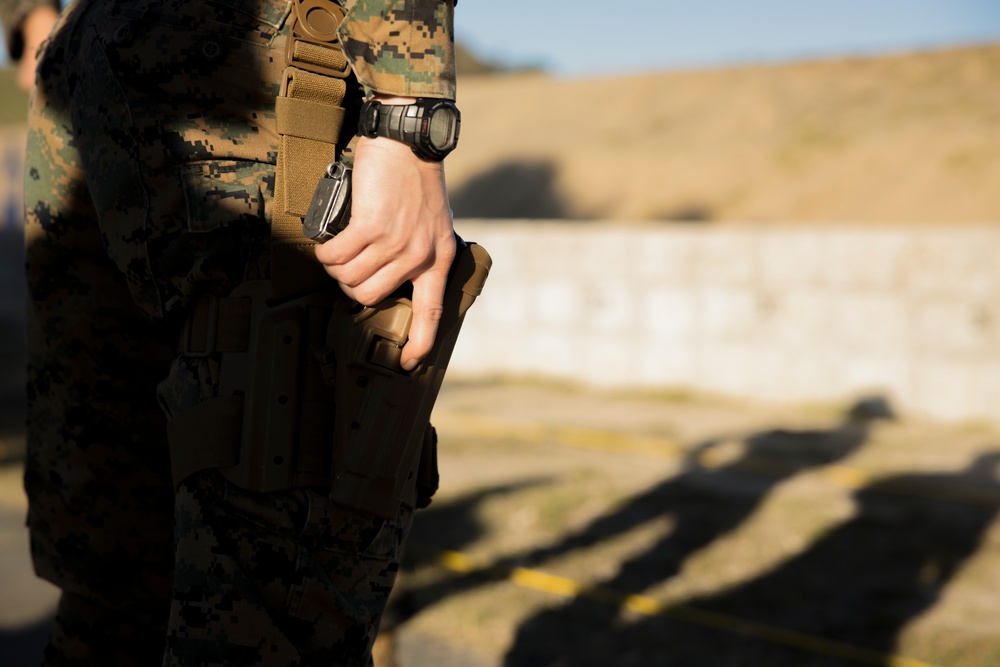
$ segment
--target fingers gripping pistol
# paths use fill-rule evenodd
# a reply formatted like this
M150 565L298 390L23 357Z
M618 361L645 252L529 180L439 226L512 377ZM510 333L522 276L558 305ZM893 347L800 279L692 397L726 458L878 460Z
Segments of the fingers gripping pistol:
M204 312L210 349L222 351L219 398L172 420L171 446L176 481L197 469L212 466L241 487L257 491L270 491L305 485L330 485L332 501L388 518L396 517L400 504L418 506L418 482L428 498L436 486L436 469L421 464L433 459L434 433L428 422L466 312L479 295L493 263L484 248L457 238L457 248L445 289L442 315L431 352L415 370L406 373L399 364L412 319L411 286L407 283L378 305L366 308L346 298L331 280L327 289L285 299L273 299L270 280L245 281L227 299L208 299ZM339 167L322 178L302 227L309 238L326 239L346 227L350 208L349 185L350 169ZM201 357L210 353L187 351Z
M412 319L411 289L408 283L376 306L364 307L344 299L335 307L327 332L326 346L317 354L324 377L333 383L336 407L331 496L334 501L350 507L361 508L387 518L395 516L401 501L413 505L414 480L432 409L466 313L481 292L493 261L484 248L456 237L457 247L445 290L442 316L431 352L412 373L400 367L400 352L407 339ZM350 208L350 169L339 166L322 179L303 227L306 235L323 241L346 227Z

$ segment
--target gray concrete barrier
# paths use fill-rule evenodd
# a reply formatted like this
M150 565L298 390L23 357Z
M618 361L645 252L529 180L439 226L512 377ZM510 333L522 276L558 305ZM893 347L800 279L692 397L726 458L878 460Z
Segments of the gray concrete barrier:
M487 247L496 262L485 291L467 320L450 369L451 376L530 375L577 381L596 387L675 388L713 392L776 402L837 401L876 391L889 396L902 411L950 420L982 420L1000 424L1000 225L898 226L748 226L636 225L557 222L459 220L458 233Z
M846 400L870 391L884 393L902 410L950 420L983 420L1000 424L1000 224L931 226L691 225L459 220L459 233L486 246L496 261L487 288L468 319L451 364L450 376L529 375L576 381L595 387L664 388L716 392L775 402ZM21 127L0 130L0 150L6 177L0 180L0 277L5 287L0 317L0 391L21 386L10 370L19 367L22 298L20 242L20 156L25 135Z

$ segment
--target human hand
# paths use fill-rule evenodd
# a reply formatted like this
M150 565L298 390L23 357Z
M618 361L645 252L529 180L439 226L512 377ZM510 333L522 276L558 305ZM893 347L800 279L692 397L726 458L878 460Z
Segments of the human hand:
M364 305L375 305L408 280L412 283L413 318L408 341L402 350L401 366L410 371L430 352L443 311L442 303L448 273L456 251L453 223L445 184L443 163L420 160L406 145L390 139L361 137L357 142L352 179L352 209L350 223L344 231L316 248L316 255L330 276L337 280L346 295Z
M37 53L43 41L47 39L60 14L53 6L41 6L31 11L24 19L21 25L21 32L24 42L24 46L17 77L18 86L23 90L30 91L34 84Z

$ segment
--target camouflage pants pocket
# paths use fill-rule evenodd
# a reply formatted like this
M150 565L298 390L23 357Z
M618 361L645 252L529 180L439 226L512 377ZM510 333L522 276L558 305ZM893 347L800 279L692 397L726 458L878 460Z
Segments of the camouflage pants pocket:
M395 522L353 513L328 503L324 490L307 488L261 494L240 489L216 471L207 471L190 476L181 486L177 500L177 556L174 592L165 665L366 665L378 624L396 575L401 544L410 523L410 510L404 510Z

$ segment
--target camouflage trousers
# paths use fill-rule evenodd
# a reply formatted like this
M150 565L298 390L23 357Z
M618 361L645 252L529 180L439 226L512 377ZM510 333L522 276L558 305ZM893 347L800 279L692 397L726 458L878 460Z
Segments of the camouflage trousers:
M215 395L218 387L218 358L186 358L175 353L186 308L200 294L226 295L242 281L269 276L268 248L277 143L274 115L290 3L286 0L78 0L65 14L42 55L30 115L25 202L29 292L28 449L25 478L33 559L37 573L63 590L45 663L60 665L367 665L379 619L395 576L412 511L406 507L390 522L332 505L323 487L255 494L237 487L212 470L193 474L174 489L165 432L169 417Z

